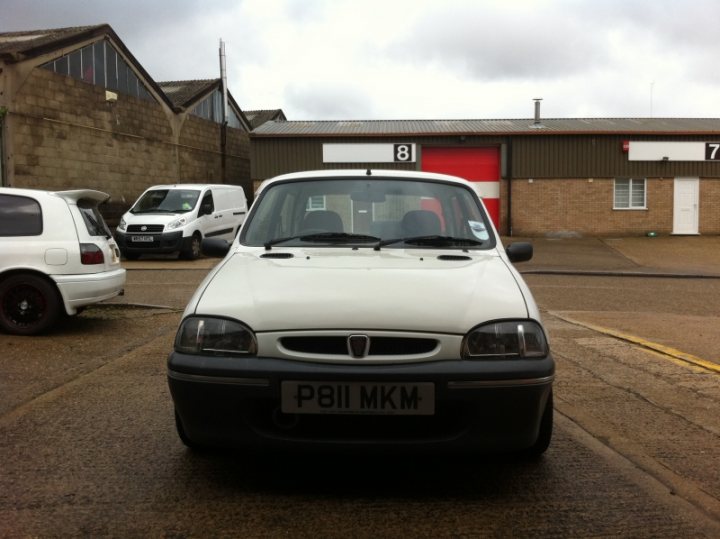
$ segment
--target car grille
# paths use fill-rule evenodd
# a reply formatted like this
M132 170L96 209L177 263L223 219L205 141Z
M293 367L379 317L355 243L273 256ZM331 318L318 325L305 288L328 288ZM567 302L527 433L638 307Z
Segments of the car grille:
M141 225L136 224L134 225L128 225L127 232L136 233L161 233L164 229L164 225L160 224L153 224Z
M366 357L379 356L392 356L426 354L436 349L438 341L434 339L423 338L389 337L371 337L369 350ZM320 355L344 355L349 356L347 338L340 336L310 336L308 337L285 337L280 340L283 347L290 351L301 353Z

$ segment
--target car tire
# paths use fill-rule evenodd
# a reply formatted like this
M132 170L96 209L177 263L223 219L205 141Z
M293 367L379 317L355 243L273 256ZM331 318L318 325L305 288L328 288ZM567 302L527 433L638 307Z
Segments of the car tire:
M526 455L531 458L538 458L547 450L551 442L553 427L553 416L554 412L553 401L553 395L551 390L542 417L538 436L534 444L525 451Z
M9 333L19 335L31 335L44 332L54 325L60 315L61 303L57 290L50 282L40 276L29 274L15 274L0 282L0 328Z
M200 257L201 253L201 248L202 238L200 233L196 232L189 240L186 247L181 251L180 256L182 259L189 260L194 260Z
M190 449L196 452L199 452L206 448L206 447L196 443L189 438L182 424L179 414L175 410L175 422L177 433L180 439L185 446Z

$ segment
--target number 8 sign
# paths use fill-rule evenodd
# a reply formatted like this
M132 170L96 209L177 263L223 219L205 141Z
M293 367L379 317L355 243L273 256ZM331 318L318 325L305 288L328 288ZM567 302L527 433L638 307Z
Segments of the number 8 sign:
M414 152L414 144L393 144L393 154L395 162L413 162L414 158L413 154Z

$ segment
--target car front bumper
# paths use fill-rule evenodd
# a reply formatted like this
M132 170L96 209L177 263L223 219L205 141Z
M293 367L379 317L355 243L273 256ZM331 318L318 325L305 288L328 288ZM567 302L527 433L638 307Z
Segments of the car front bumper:
M144 234L142 233L128 233L116 232L115 237L117 243L122 253L127 254L171 254L182 250L186 248L190 238L184 238L182 230L176 232ZM133 237L153 237L152 241L133 241Z
M196 356L172 352L168 361L168 382L178 419L187 438L199 446L246 448L282 448L313 449L346 447L359 448L401 449L410 447L429 450L462 449L493 451L521 450L531 447L538 437L542 416L551 393L554 376L554 362L551 356L534 360L438 361L404 364L341 365L266 358L231 358ZM281 412L281 383L289 380L296 381L346 383L359 382L390 384L433 382L435 409L433 415L291 414Z

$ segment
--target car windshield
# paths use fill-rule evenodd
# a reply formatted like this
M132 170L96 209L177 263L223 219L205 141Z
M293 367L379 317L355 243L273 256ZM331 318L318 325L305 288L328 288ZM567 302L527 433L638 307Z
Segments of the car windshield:
M359 178L329 178L281 181L267 186L258 197L255 208L242 230L240 242L250 246L264 246L268 249L275 245L285 247L314 245L323 247L340 245L379 248L414 248L487 249L495 246L487 216L472 189L457 183L410 178L363 177Z
M188 212L194 209L199 198L200 190L184 189L154 189L144 193L131 210L132 214L153 213L183 213Z

